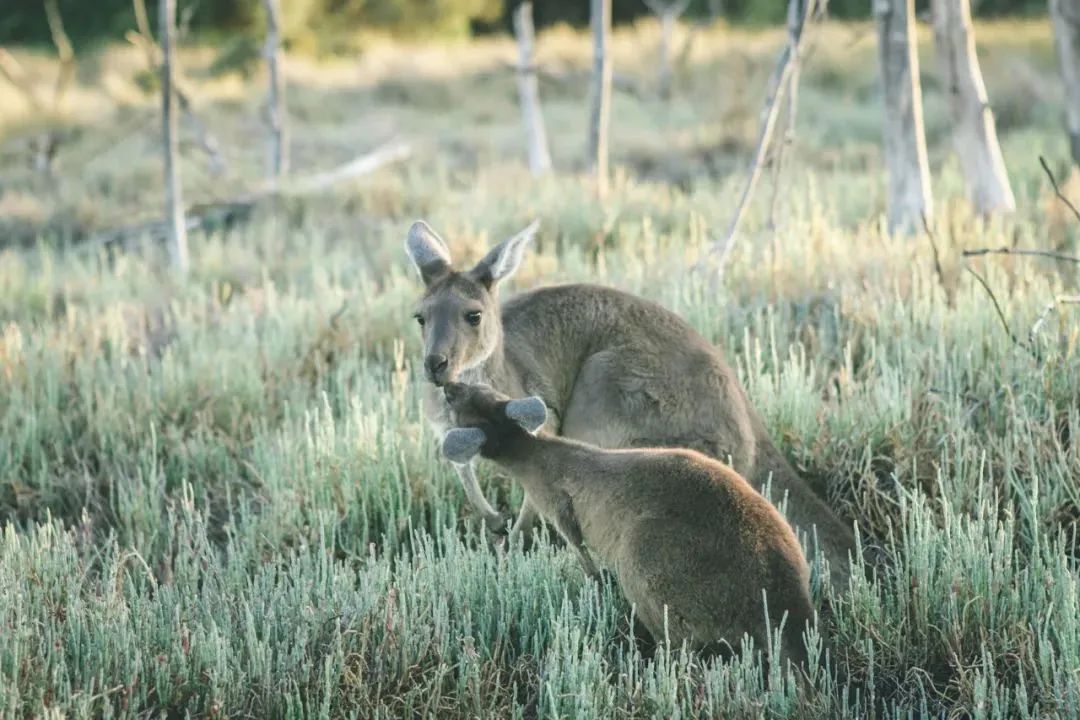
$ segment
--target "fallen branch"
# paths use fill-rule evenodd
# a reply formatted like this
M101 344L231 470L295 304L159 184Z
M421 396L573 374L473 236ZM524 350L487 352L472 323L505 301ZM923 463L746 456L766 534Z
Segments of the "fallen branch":
M402 141L395 141L331 170L317 173L279 185L269 182L248 193L229 199L193 205L186 212L185 226L188 231L203 230L237 224L250 218L257 204L279 197L296 197L314 194L336 184L372 173L385 166L405 159L412 154L412 145ZM156 219L96 232L81 248L89 250L119 246L126 250L132 249L139 241L161 242L167 238L169 226L165 221Z
M1023 256L1029 256L1042 257L1059 261L1076 263L1080 264L1080 257L1051 251L1017 249L1008 247L1003 247L999 248L983 248L963 250L961 255L966 258L995 254Z
M1062 295L1056 297L1043 308L1029 332L1029 344L1034 346L1038 334L1042 326L1052 312L1056 310L1059 305L1069 304L1080 305L1080 295Z
M1061 190L1055 177L1049 167L1047 162L1043 156L1039 156L1039 161L1050 182L1057 197L1069 208L1079 222L1080 220L1080 211L1064 194Z
M408 158L414 151L409 143L397 141L385 145L366 155L362 156L331 170L307 176L285 184L277 194L288 196L305 195L315 193L335 184L369 174L382 167ZM264 196L275 194L273 190L263 193Z

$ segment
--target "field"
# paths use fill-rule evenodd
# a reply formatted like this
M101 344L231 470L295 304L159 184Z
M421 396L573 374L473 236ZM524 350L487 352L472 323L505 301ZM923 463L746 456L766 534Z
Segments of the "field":
M980 53L1019 207L1016 217L985 222L972 217L949 143L946 108L927 36L922 45L926 116L937 202L933 237L886 237L875 36L870 25L829 25L816 30L806 59L796 136L786 155L775 214L768 171L719 292L687 269L727 224L743 181L766 82L783 34L718 27L698 35L667 105L655 98L655 24L618 30L615 66L639 91L615 93L612 146L616 174L609 197L598 203L583 168L588 39L561 28L540 36L541 94L558 174L534 181L526 170L508 38L461 44L372 44L358 58L289 58L295 172L329 167L399 136L415 144L413 158L322 196L281 202L238 224L193 236L191 276L178 281L153 243L122 252L94 242L96 231L160 216L157 100L140 89L141 55L120 45L85 53L64 114L43 118L0 82L0 688L0 717L676 718L839 717L1062 718L1080 716L1080 307L1063 305L1035 321L1057 294L1076 291L1080 266L1034 257L962 257L963 249L1014 246L1077 254L1080 223L1053 196L1037 158L1044 154L1062 183L1068 175L1057 66L1046 21L980 24ZM585 580L572 553L550 538L529 549L492 547L421 418L418 333L409 316L420 287L401 250L405 229L420 216L441 231L462 264L537 217L543 225L515 287L580 279L609 284L659 300L724 348L785 455L859 528L865 552L847 589L813 583L826 631L816 644L825 661L802 686L777 674L766 680L753 653L724 664L663 644L650 653L633 642L628 608L615 587ZM182 57L200 115L220 140L230 167L216 178L186 134L184 184L192 204L231 197L257 184L263 167L262 75L210 77L211 49L191 46ZM27 137L51 122L66 136L51 180L28 170ZM15 53L44 92L56 72L47 50ZM484 466L488 495L509 512L521 492Z

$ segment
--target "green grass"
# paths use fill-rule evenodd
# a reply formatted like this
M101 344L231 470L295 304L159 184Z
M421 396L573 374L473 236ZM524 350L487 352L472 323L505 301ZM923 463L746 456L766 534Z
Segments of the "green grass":
M888 238L881 233L882 186L872 45L863 26L829 28L808 61L799 129L775 231L765 221L771 187L764 182L719 295L686 270L731 214L776 36L719 30L700 39L669 111L649 96L616 100L614 148L618 173L610 198L600 205L573 171L535 183L524 170L511 77L489 73L507 44L386 49L363 60L367 75L295 59L292 93L298 164L326 166L372 145L394 125L420 139L425 150L413 161L322 197L259 214L247 225L192 239L192 275L177 282L154 247L120 254L62 241L125 217L152 216L160 202L151 124L78 172L62 165L50 191L22 168L18 122L0 156L8 178L0 202L17 243L0 250L0 715L18 717L865 717L1065 718L1080 715L1080 367L1078 310L1064 306L1050 317L1030 350L1013 344L968 266L984 274L1021 341L1054 294L1076 291L1080 270L1041 259L960 257L962 248L1013 245L1075 252L1080 229L1049 197L1035 155L1066 156L1058 88L1006 72L1022 62L1056 78L1046 27L1034 24L988 26L981 38L992 101L1013 108L1001 137L1021 210L1012 220L985 224L971 218L948 146L942 95L927 81L927 111L936 173L938 273L928 238ZM544 539L530 550L491 547L421 417L418 337L408 316L418 288L400 246L406 227L419 215L446 233L455 253L466 258L538 216L543 228L515 286L577 279L611 284L662 301L726 350L783 452L859 529L868 549L847 589L813 586L826 632L814 645L827 660L801 688L789 678L766 678L754 652L725 664L662 645L650 656L632 641L630 609L613 586L588 582L562 544ZM186 171L191 198L226 196L259 176L258 89L211 85L201 105L235 158L233 175L215 184L201 175L198 150L189 149ZM583 87L543 86L557 164L572 171L583 143ZM95 77L78 95L88 103L69 153L77 158L115 139L116 117L96 114ZM585 40L558 31L541 39L541 56L582 69L588 57ZM655 30L641 27L618 37L626 71L650 83L649 59L631 44ZM485 466L488 495L509 510L521 493ZM152 101L123 111L152 123Z

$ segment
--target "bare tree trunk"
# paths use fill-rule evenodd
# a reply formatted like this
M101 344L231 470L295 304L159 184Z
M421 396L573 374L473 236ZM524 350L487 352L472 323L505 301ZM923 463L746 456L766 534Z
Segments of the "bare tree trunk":
M678 0L669 4L665 4L659 0L644 0L646 4L659 20L661 33L659 51L659 64L658 91L661 98L665 100L670 99L673 72L671 59L673 38L676 22L689 6L691 0Z
M552 165L540 103L534 55L535 34L534 30L532 2L526 1L519 4L513 15L513 24L519 52L519 60L517 70L517 84L527 142L529 166L533 175L540 175L550 171Z
M267 104L267 116L271 131L268 154L270 173L275 183L285 176L289 168L288 137L288 127L286 111L285 94L284 60L281 46L279 0L264 0L267 23L267 31L264 51L269 73L269 88Z
M816 0L789 0L788 11L788 40L771 77L765 104L762 110L761 123L757 144L742 195L724 237L711 244L707 258L715 258L715 273L711 284L714 291L722 281L726 263L732 249L739 229L764 167L785 94L791 87L790 83L797 77L798 60L806 23L816 7ZM707 263L704 258L695 267L702 268Z
M922 103L914 15L914 0L873 0L879 36L879 52L885 108L884 129L884 153L888 176L888 225L890 232L909 232L922 228L924 221L929 222L933 209L923 123Z
M1069 137L1072 161L1080 167L1080 5L1074 0L1050 0L1049 5L1065 89L1066 125Z
M168 246L171 264L182 274L186 274L189 264L188 248L179 167L178 137L176 111L176 96L174 92L174 76L173 39L176 5L176 0L159 0L159 28L162 57L161 75L163 106L163 143L165 178L166 210L169 232L169 242Z
M610 58L611 10L611 0L591 0L591 25L593 38L594 58L590 98L590 109L588 147L588 159L596 177L598 195L602 196L606 194L608 182L608 136L612 80L612 67Z
M948 93L953 124L953 141L972 201L979 214L1015 211L1015 201L997 138L995 124L977 57L969 0L932 0L933 26L943 83Z

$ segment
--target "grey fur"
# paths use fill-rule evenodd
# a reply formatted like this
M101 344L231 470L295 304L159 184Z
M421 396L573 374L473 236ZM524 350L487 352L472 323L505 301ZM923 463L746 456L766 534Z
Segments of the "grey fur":
M539 227L539 220L535 220L525 228L515 235L503 241L493 248L470 272L472 276L482 283L489 287L513 275L520 266L523 259L525 250L530 242L535 236Z
M568 285L544 287L516 295L500 305L496 293L467 272L450 272L428 287L416 310L428 319L423 331L426 355L445 355L449 365L434 382L461 380L487 384L511 397L539 396L550 410L546 430L604 448L685 447L729 463L758 490L771 481L773 497L787 497L787 514L792 523L815 539L829 561L834 587L846 588L854 536L851 530L791 467L773 442L722 353L676 315L657 304L611 288L592 285ZM433 384L426 390L425 407L430 422L445 427L451 419L441 390ZM528 530L534 516L528 493L513 530ZM461 475L468 496L482 497L473 475ZM475 502L493 528L503 521L495 511ZM464 321L466 312L482 310L482 323L475 328Z
M815 620L809 590L809 569L795 534L780 513L729 467L696 451L675 449L606 450L572 440L523 432L503 409L506 397L486 386L447 384L445 396L460 427L484 426L487 436L480 453L505 469L521 483L542 516L553 524L577 553L587 574L597 574L592 554L614 571L622 590L651 634L659 641L667 637L676 648L685 640L698 650L739 645L744 634L750 634L758 648L766 648L766 614L774 629L784 622L780 648L784 657L801 664L807 660L801 633Z
M406 238L405 245L406 251L425 284L429 284L450 271L452 261L450 253L445 243L433 229L422 220L418 220L411 226Z
M536 396L508 401L505 411L507 417L515 422L530 434L535 434L547 422L547 410L542 399Z
M478 428L452 428L446 432L442 442L442 451L444 456L452 462L459 464L469 463L479 452L486 440L484 432Z

